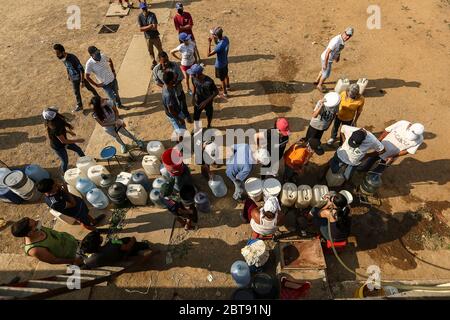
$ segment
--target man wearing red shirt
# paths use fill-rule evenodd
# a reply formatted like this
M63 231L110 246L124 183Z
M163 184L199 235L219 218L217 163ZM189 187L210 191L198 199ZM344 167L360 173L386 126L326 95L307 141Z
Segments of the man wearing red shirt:
M185 33L191 35L191 40L195 42L195 38L193 33L192 30L193 25L193 21L192 17L190 13L184 11L183 3L179 2L177 3L176 4L176 8L177 12L174 17L174 23L175 27L179 34L181 33ZM200 57L197 46L195 46L195 53L197 56L197 61L200 61Z

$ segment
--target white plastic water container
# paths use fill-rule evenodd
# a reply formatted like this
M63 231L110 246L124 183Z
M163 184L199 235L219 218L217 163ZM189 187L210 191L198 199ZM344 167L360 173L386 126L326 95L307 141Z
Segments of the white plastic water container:
M164 146L163 145L160 141L150 141L147 145L147 153L148 151L149 155L153 155L160 159L165 150Z
M126 186L128 186L129 185L131 180L132 174L127 172L120 172L116 179L116 182L119 182Z
M127 188L127 192L126 193L127 197L133 205L140 206L145 206L147 203L148 196L147 192L143 186L139 184L129 184Z
M152 188L158 190L160 190L163 184L167 182L167 180L166 178L161 176L161 177L156 178L153 182L152 184Z
M227 196L226 195L228 191L227 187L223 179L220 175L212 175L209 181L208 180L208 185L210 188L214 196L218 198L223 198L221 197Z
M6 174L3 179L3 184L7 187L13 192L25 200L32 201L36 199L38 193L36 189L33 181L20 170L15 170Z
M335 87L335 92L340 93L346 90L350 86L350 82L349 79L339 79Z
M69 193L71 193L71 194L79 197L82 198L82 194L73 186L68 184L67 186L68 188Z
M146 155L145 157L144 155L142 162L142 166L147 175L151 176L154 175L159 175L160 171L161 163L157 156L153 155Z
M328 187L338 187L344 184L345 180L345 178L343 174L341 172L335 173L332 172L331 168L329 168L326 175L326 179Z
M87 178L85 178L81 177L77 179L76 188L81 194L85 195L91 190L95 188L95 186L93 182Z
M158 189L153 189L150 193L149 197L153 204L158 207L164 208L164 206L160 199L160 190Z
M80 177L82 177L81 170L77 168L73 168L67 170L64 175L64 179L67 184L70 185L75 188L76 187L77 179Z
M160 174L164 177L168 179L170 179L171 178L170 174L166 168L163 164L161 164L160 169Z
M50 213L56 218L61 221L70 225L73 225L77 223L77 221L73 218L69 216L63 214L55 210L51 209L50 208Z
M108 170L103 166L101 165L94 165L88 169L88 177L96 186L101 187L102 175L103 174L109 175L110 174Z
M359 85L360 91L360 93L362 96L368 84L368 79L364 78L359 78L361 79L358 79L357 84Z
M325 185L315 185L313 188L313 197L311 202L311 206L314 207L320 207L324 206L327 202L323 197L329 193L329 190L327 186Z
M298 190L297 186L293 183L285 183L282 188L281 199L281 204L286 207L290 207L294 206L297 200L298 194Z
M301 209L309 207L313 196L312 189L309 185L300 185L299 187L298 185L297 196L297 200L295 206L296 208L300 208Z
M282 189L281 183L276 179L274 178L269 178L263 181L263 191L264 201L265 201L270 197L278 197Z
M245 181L244 186L245 190L248 195L253 201L258 202L262 200L263 190L263 184L261 180L257 178L253 177L249 178Z
M79 157L76 163L76 167L81 170L81 175L84 177L88 177L88 172L89 168L96 165L96 161L91 157L89 156Z
M109 200L107 196L99 189L98 188L94 188L87 192L86 197L87 201L94 207L97 209L105 209L109 204Z

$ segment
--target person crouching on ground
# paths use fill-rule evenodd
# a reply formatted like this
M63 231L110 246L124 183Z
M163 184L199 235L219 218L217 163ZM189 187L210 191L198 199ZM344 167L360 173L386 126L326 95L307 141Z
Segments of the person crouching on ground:
M283 225L284 216L281 212L281 208L278 199L275 197L269 197L265 202L263 207L259 209L254 201L249 198L246 201L244 205L244 209L241 217L246 223L250 223L252 230L252 234L251 238L254 239L270 236L275 234L279 226Z
M24 248L26 255L31 256L39 260L39 261L51 264L60 264L81 265L83 261L81 256L77 255L78 246L79 242L70 234L63 232L59 232L42 226L41 222L27 217L25 217L14 223L11 228L12 236L20 238L25 238L25 244Z
M339 193L327 195L327 204L321 208L316 207L312 208L308 216L309 220L312 220L315 227L319 230L322 237L326 240L331 240L334 242L346 241L350 233L351 227L350 209L346 197ZM328 222L330 222L331 236L328 231Z
M169 211L175 216L177 221L183 226L186 231L194 229L193 223L198 223L198 215L197 210L194 203L187 207L183 205L184 204L172 195L174 190L174 181L165 183L161 188L160 193L160 200ZM183 192L183 189L179 192Z
M149 249L150 247L148 242L138 242L135 237L127 237L119 239L109 239L106 244L102 246L103 240L99 232L91 231L82 241L80 247L81 253L89 255L84 261L83 269L93 269L105 266L113 266L118 263L125 260L130 256L145 255L152 253Z
M52 179L43 179L37 183L37 190L45 195L45 201L49 208L75 219L85 228L89 230L96 230L95 225L99 223L105 216L105 213L94 219L90 216L88 208L82 199L74 195L69 192L66 185L57 183Z
M120 137L119 133L122 135L127 137L132 140L137 144L139 148L144 148L144 142L137 138L126 129L126 125L122 119L120 119L118 110L114 104L113 101L99 97L94 97L90 100L94 110L92 114L93 118L102 126L106 133L107 133L111 136L120 144L122 153L126 153L128 151L127 146Z
M232 150L233 154L228 160L227 158L226 173L227 177L233 182L235 186L235 190L233 195L233 199L237 201L242 201L245 190L244 189L244 183L252 171L254 160L249 144L236 144L238 145L233 145Z
M320 144L320 140L315 138L308 140L301 138L298 142L294 144L285 152L284 157L285 168L284 177L284 182L292 182L296 180L296 176L304 174L306 165L308 164L311 158L315 153L320 156L324 154L324 151Z

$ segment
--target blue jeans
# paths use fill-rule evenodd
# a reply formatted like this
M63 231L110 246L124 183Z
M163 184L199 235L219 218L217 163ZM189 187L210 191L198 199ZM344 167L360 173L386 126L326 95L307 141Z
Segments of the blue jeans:
M68 156L66 148L75 152L81 157L85 156L84 152L82 150L78 145L74 144L69 144L64 147L65 148L58 149L54 149L55 152L62 162L61 167L62 172L64 173L67 171L68 167Z
M330 161L329 163L331 170L334 174L338 173L342 167L346 166L347 167L345 171L344 172L344 176L347 181L350 180L351 177L358 166L355 166L349 165L340 160L336 152L333 157Z
M117 79L113 79L115 80L108 84L103 86L103 89L110 100L114 101L116 107L122 107L122 105L119 94L119 91Z
M76 98L77 104L77 106L82 107L83 107L83 103L81 95L81 80L72 80L72 84L74 93ZM99 96L97 92L93 86L86 80L83 80L83 83L86 89L90 91L94 96Z

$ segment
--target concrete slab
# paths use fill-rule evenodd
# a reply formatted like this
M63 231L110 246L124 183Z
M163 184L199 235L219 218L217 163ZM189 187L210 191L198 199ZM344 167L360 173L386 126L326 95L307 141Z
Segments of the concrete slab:
M8 283L12 280L17 276L22 280L26 280L31 279L35 269L38 264L37 260L31 257L25 256L25 254L2 254L0 257L0 284L4 284Z
M106 14L106 17L121 17L126 16L129 14L130 10L130 8L122 8L122 6L118 3L111 3Z

